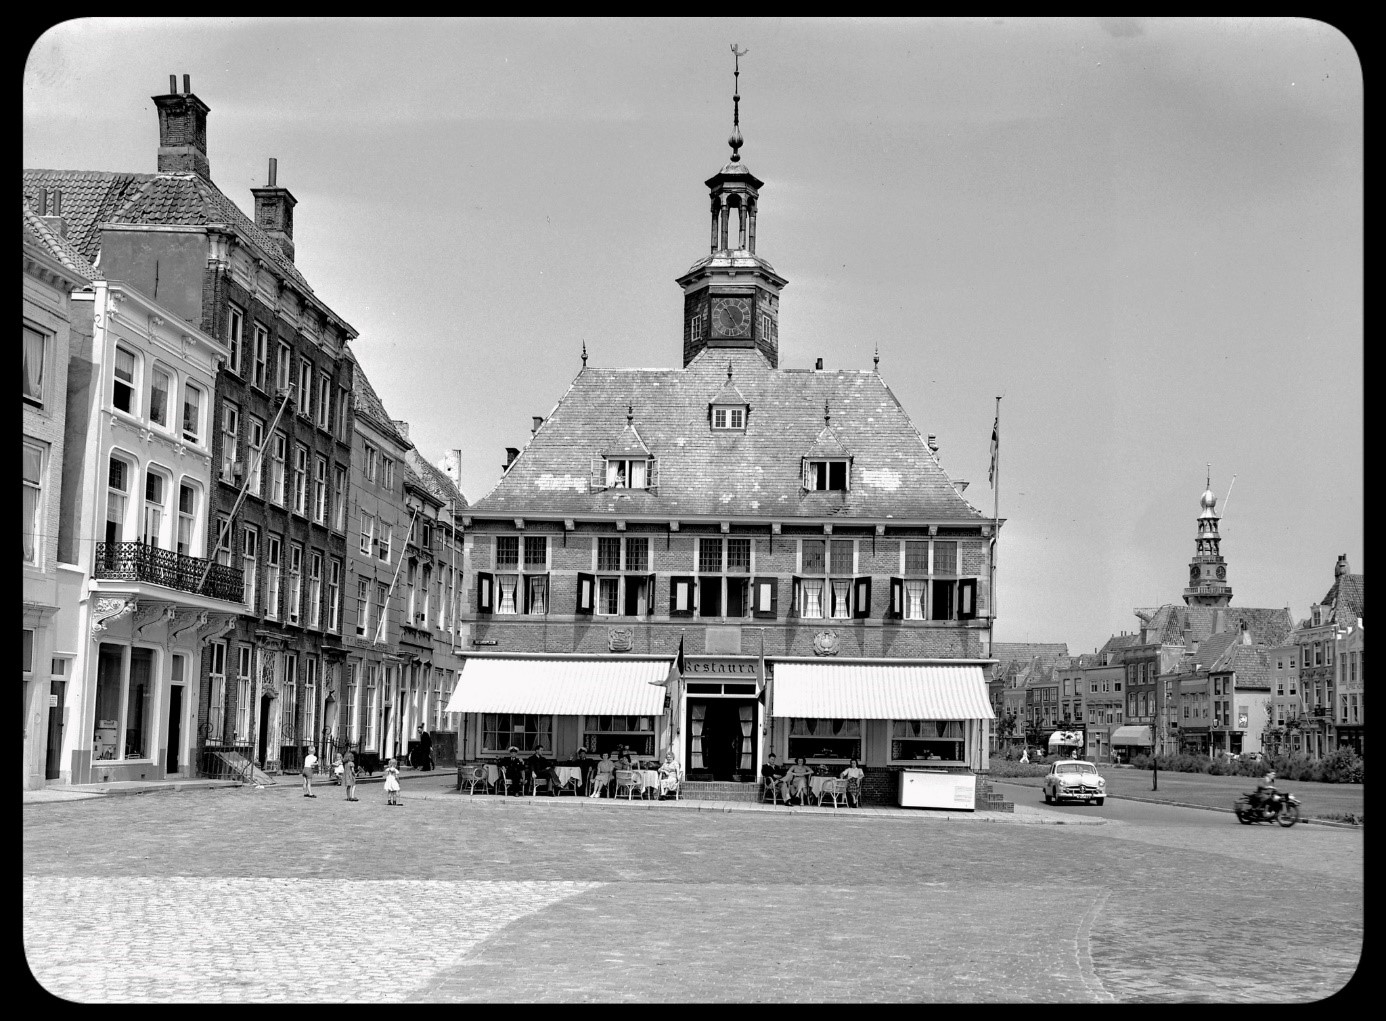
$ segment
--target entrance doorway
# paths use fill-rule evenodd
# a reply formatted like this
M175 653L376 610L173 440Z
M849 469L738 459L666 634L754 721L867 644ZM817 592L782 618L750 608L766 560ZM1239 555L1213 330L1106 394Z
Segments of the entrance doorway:
M167 754L166 775L180 774L181 770L180 748L181 744L181 722L183 685L171 685L170 690L168 722Z
M51 681L48 716L47 743L45 778L49 780L60 779L60 774L64 708L66 681Z
M753 699L712 698L706 699L689 698L688 703L687 743L685 761L690 772L710 772L714 780L732 781L738 772L755 775L754 753L758 703Z
M266 767L267 743L271 704L271 699L267 696L262 696L259 715L259 725L257 747L258 764L261 769Z

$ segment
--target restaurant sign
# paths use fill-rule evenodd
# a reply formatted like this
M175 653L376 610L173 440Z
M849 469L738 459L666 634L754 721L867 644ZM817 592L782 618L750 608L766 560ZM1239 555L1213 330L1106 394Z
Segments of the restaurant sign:
M684 666L684 676L688 678L733 681L739 680L753 681L758 684L762 681L759 660L755 658L727 657L708 657L686 656Z

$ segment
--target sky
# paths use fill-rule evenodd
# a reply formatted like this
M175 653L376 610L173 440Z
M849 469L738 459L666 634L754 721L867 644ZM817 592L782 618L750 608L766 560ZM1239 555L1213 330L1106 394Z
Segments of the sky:
M430 461L461 447L463 494L476 501L498 482L506 446L523 447L534 415L548 415L580 368L584 342L593 366L675 367L681 363L681 274L707 252L707 179L728 159L734 42L741 46L742 158L762 181L757 249L789 283L781 303L781 366L867 369L879 349L879 370L921 432L937 434L942 464L981 511L1004 518L997 568L996 641L1064 642L1080 653L1137 624L1131 608L1181 602L1209 463L1235 606L1290 607L1298 619L1330 588L1338 554L1364 574L1363 83L1354 45L1333 26L1301 19L503 20L89 19L60 23L33 43L23 77L25 167L153 172L158 148L154 96L178 73L207 105L212 180L249 213L271 156L295 198L296 262L322 300L360 332L352 347L384 404ZM1000 488L988 488L989 440L1000 395Z

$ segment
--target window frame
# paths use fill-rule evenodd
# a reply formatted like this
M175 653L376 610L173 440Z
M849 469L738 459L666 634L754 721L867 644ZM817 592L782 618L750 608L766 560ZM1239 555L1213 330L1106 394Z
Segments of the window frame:
M47 372L51 358L49 352L54 333L25 318L22 323L24 345L23 350L24 359L22 371L22 398L25 403L42 409L45 404L45 387L47 379ZM31 335L38 340L38 364L36 393L29 393L30 374L28 357L29 353L28 340Z
M245 313L240 307L232 303L228 303L227 345L229 350L229 357L225 367L237 377L244 379L244 360L245 356L244 339L244 329Z
M316 425L323 430L329 430L330 420L331 390L331 378L329 374L320 370L318 382L319 384L316 404L317 410Z
M141 412L139 400L143 383L142 356L138 351L117 341L114 348L115 352L112 363L111 378L112 382L108 397L115 412L137 419ZM130 380L123 380L120 376L120 358L122 354L130 358L132 363ZM127 407L122 408L118 400L118 387L125 390Z
M251 385L263 392L267 392L268 350L270 331L261 323L254 321L253 340L254 344Z
M23 563L37 566L45 558L39 554L45 545L40 541L44 534L44 525L46 506L44 501L46 472L49 450L49 446L27 436L22 439L25 454L31 451L37 454L37 469L32 480L25 474L27 456L22 456L21 467L22 483L26 500L23 512L29 515L29 520L22 522L22 528L28 528L24 536L29 545ZM32 511L27 503L29 490L33 490Z
M313 361L305 356L299 356L298 389L296 404L296 411L299 416L311 420L313 411L312 398L312 384L314 369Z
M330 633L339 633L341 620L340 611L342 561L335 557L329 559L329 565L327 583L327 625L326 630Z
M151 426L156 426L162 431L171 432L170 420L172 396L178 392L177 373L170 367L154 359L149 375L148 420ZM164 379L162 420L155 417L155 397L157 382L160 377Z
M183 441L199 447L203 446L203 421L202 417L204 412L206 389L195 381L185 378L182 384L182 405L180 434ZM188 423L189 393L198 395L194 404L193 427L190 434Z
M827 722L830 726L836 722L837 718L787 718L785 725L786 757L791 764L797 757L804 757L807 763L837 763L845 765L854 757L860 762L864 759L865 735L866 728L864 719L841 718L842 724L855 723L857 732L855 738L857 747L855 752L839 756L833 755L807 754L803 749L795 747L795 742L830 741L845 743L854 738L828 734L820 735L816 733L795 734L795 723L804 723L803 730L809 730L807 724L810 719L815 723L814 732L818 723ZM825 750L820 746L819 751Z
M293 498L291 508L293 513L304 518L308 518L308 488L309 448L304 443L295 443L294 451L293 474Z

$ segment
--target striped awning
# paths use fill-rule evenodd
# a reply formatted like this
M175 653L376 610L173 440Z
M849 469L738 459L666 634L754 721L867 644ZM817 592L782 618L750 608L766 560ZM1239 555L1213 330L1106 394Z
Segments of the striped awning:
M1119 726L1112 732L1110 740L1111 745L1151 746L1153 743L1148 726L1133 725Z
M873 719L995 719L981 666L969 664L944 665L817 663L776 663L774 669L772 704L774 717Z
M670 676L670 660L628 660L470 658L466 661L445 711L454 713L487 712L565 715L657 715L663 712L665 689L661 684Z

